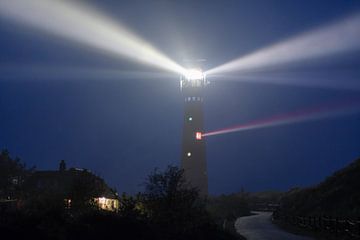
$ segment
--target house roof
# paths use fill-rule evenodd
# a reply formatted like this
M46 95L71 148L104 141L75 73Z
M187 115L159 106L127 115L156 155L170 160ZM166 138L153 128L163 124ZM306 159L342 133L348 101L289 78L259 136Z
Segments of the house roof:
M94 197L118 198L117 197L116 193L107 185L103 179L98 176L85 169L73 168L68 169L70 170L56 171L35 171L30 177L27 182L27 187L31 192L35 193L39 193L44 192L48 193L64 195L64 197L71 197L72 194L76 194L76 192L87 191Z

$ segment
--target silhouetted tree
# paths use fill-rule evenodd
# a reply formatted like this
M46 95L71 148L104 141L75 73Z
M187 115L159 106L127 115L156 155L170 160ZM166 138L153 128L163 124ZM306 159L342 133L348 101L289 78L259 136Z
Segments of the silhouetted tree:
M142 195L143 194L139 193L135 196L128 195L125 193L123 193L120 198L120 205L119 214L124 217L135 219L144 219L145 217L145 211L142 199Z
M10 157L9 151L3 149L0 153L0 198L15 198L20 195L21 185L25 178L27 174L27 172L25 164L21 163L20 159L16 157L14 159Z
M209 223L209 217L206 210L206 200L200 197L198 189L189 186L185 179L183 170L177 167L169 166L163 173L156 170L151 174L149 175L145 184L146 188L143 199L144 208L151 222L152 222L164 229L170 229L180 234L190 233Z

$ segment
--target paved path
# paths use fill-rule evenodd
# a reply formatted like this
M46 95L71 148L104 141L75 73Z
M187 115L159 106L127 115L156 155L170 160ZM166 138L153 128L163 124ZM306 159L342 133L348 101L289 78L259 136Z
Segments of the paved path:
M311 240L312 238L296 235L283 231L271 222L271 213L267 212L253 212L257 214L255 215L238 218L235 223L235 227L238 232L249 240Z

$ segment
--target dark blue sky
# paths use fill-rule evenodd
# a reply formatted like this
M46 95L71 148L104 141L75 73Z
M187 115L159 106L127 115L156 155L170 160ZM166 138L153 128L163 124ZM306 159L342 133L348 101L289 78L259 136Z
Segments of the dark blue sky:
M36 165L38 169L56 169L60 159L65 159L69 166L88 168L101 176L119 191L133 193L142 189L141 183L154 167L163 168L169 164L178 165L180 161L182 118L183 107L177 74L170 74L168 79L128 79L124 78L105 80L100 77L88 79L73 78L64 76L43 78L30 74L21 74L24 66L90 68L106 68L135 71L159 71L121 58L114 58L103 53L5 20L0 17L0 148L8 148L12 154L20 157L29 165ZM185 58L206 58L203 68L208 69L301 32L342 18L360 11L360 1L264 1L120 1L103 1L90 1L95 6L113 18L118 20L173 59L179 62ZM241 186L250 191L273 189L285 190L294 186L307 186L318 182L333 172L360 156L360 114L350 116L210 137L207 141L209 184L210 193L217 194L239 191ZM205 114L207 130L214 130L281 113L288 112L326 102L334 102L358 96L360 91L309 88L281 85L218 80L210 84L206 90ZM341 83L347 79L359 79L360 60L358 51L332 59L328 59L321 64L298 66L281 71L296 73L320 73L327 79ZM18 68L16 74L8 69Z

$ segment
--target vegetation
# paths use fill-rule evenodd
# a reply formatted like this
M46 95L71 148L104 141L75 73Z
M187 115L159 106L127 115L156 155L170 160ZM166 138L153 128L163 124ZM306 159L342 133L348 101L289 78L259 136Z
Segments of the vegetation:
M21 205L13 208L4 208L0 204L0 230L3 234L8 234L14 239L28 238L61 240L66 239L95 239L118 236L130 239L167 239L171 240L192 239L238 239L238 237L228 232L222 230L221 226L217 225L214 220L215 216L219 217L222 208L221 204L230 204L224 216L235 219L236 214L243 214L237 207L237 202L233 202L231 197L227 198L223 196L217 200L211 199L212 204L207 205L207 199L199 195L199 191L189 186L185 180L183 170L169 166L164 172L156 170L149 175L145 183L145 191L134 196L123 195L119 198L121 203L119 212L107 212L96 208L91 204L83 204L98 188L92 188L88 186L99 186L100 190L102 184L92 184L93 178L81 178L71 187L70 196L78 202L69 209L64 207L64 195L47 188L40 194L27 189L30 185L26 183L27 179L31 182L31 178L24 178L22 193L17 202ZM18 159L11 159L6 151L3 151L1 157L2 180L5 179L0 188L2 193L13 191L8 188L9 180L15 176L27 176L27 171ZM230 214L230 210L233 206L237 210Z
M21 187L26 178L35 168L27 169L25 164L21 162L19 158L12 158L7 150L2 150L0 153L0 199L12 199L17 198L21 195L22 191Z
M146 188L142 196L143 205L147 216L152 224L154 224L167 231L181 235L192 233L205 225L210 224L210 220L206 210L206 201L199 196L199 191L195 188L190 187L186 182L184 178L184 171L177 168L169 166L165 172L160 172L156 170L151 174L149 176L145 184Z
M282 197L281 206L278 213L289 215L316 216L326 215L341 218L353 218L357 219L360 215L360 208L359 204L360 200L360 158L345 168L334 173L334 174L318 185L310 188L301 189L297 188L291 190Z
M248 202L244 196L237 194L232 194L228 195L222 195L209 199L208 210L213 218L217 221L218 224L224 224L224 222L235 221L238 217L250 215L250 210Z

